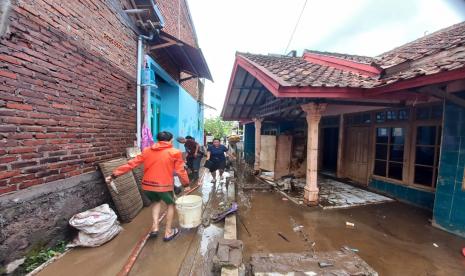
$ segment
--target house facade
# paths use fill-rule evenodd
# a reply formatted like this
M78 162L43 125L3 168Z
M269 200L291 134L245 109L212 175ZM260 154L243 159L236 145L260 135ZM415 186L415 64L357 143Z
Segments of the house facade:
M237 53L234 67L222 115L226 120L239 120L244 123L245 136L244 147L246 159L253 163L255 170L273 171L276 179L289 174L306 178L304 201L310 205L317 204L319 187L317 173L325 173L357 184L431 211L433 215L433 225L465 237L465 184L464 180L465 154L462 136L465 130L463 118L465 110L465 23L460 23L418 39L375 57L371 57L314 51L307 50L299 57Z
M140 123L146 123L152 132L167 129L178 135L195 135L200 138L203 130L202 100L203 78L211 79L206 63L198 46L194 27L186 1L127 1L123 0L97 1L8 1L2 8L2 20L0 45L0 264L4 264L23 254L38 243L44 245L67 237L67 220L74 214L109 201L107 190L98 168L98 163L120 157L125 157L126 148L137 144ZM141 101L138 100L138 71L140 78ZM145 62L138 68L139 55ZM148 103L144 111L144 102Z

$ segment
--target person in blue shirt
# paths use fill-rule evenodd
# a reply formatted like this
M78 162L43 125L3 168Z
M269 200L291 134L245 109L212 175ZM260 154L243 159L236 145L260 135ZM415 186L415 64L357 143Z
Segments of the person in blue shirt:
M206 160L210 163L208 167L213 177L212 182L216 182L216 172L218 169L220 176L220 178L222 178L226 164L226 154L228 154L228 149L226 146L222 145L220 139L215 138L213 141L213 144L208 146L207 152L207 156Z

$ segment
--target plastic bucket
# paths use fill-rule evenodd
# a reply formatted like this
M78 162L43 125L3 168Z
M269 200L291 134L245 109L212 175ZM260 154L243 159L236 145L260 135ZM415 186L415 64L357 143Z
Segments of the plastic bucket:
M186 228L195 228L201 224L202 204L202 197L195 195L188 195L179 197L176 201L176 207L178 214L179 223L181 227Z

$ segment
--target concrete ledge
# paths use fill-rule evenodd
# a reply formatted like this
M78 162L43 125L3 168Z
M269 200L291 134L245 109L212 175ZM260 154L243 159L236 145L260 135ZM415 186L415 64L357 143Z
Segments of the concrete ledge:
M234 214L229 216L225 218L224 233L224 239L231 239L236 240L237 238L237 233L236 214ZM229 185L227 185L228 189L227 193L228 201L232 201L231 202L235 201L235 185L236 185L235 181L230 181ZM229 268L223 267L221 270L221 275L224 276L238 276L239 274L239 269L237 268Z
M60 240L65 240L74 236L74 230L67 225L70 217L77 213L111 201L109 194L100 172L93 172L47 183L0 197L0 266L22 256L34 247L51 246Z
M46 183L28 188L29 189L20 190L16 192L0 196L0 210L18 205L25 202L29 202L44 196L51 193L60 192L64 192L69 189L71 189L86 182L98 182L103 181L103 177L99 171L94 171L96 172L92 172L75 176L68 178Z

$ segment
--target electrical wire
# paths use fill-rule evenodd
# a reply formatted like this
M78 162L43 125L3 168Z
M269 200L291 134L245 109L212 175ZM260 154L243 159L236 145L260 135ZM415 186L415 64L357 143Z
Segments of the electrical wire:
M285 54L289 53L288 52L289 47L293 39L293 37L299 24L304 11L307 3L307 0L305 0L304 4L301 10L300 14L293 30L290 37L285 50L284 53Z

